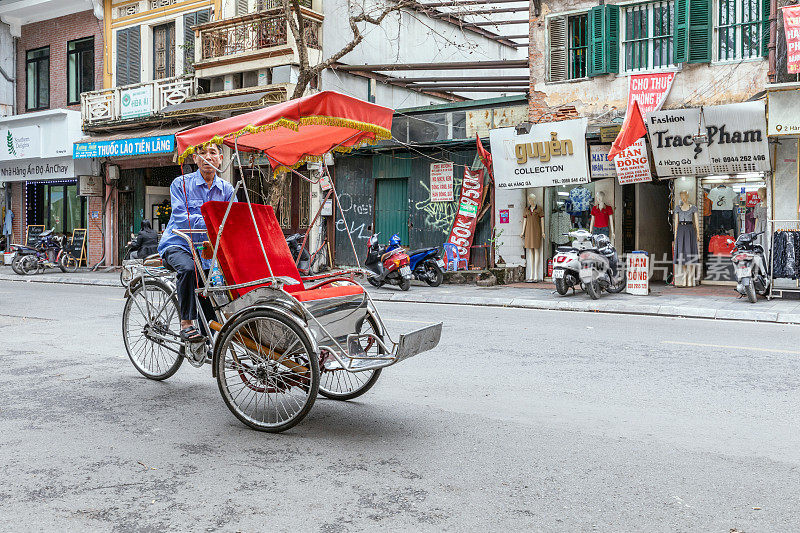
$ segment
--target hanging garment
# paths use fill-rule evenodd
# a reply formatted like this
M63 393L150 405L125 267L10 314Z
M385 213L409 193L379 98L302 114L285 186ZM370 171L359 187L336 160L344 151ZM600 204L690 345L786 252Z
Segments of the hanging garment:
M752 231L757 232L765 232L756 238L756 242L762 246L766 252L767 248L767 236L766 232L767 220L767 209L765 205L759 204L753 210L753 214L755 221L755 223Z
M792 231L776 231L773 237L773 277L778 278L782 278L797 279L798 270L796 249L797 250L796 244L800 244L800 232Z
M572 204L573 210L581 212L590 210L593 200L591 192L583 186L579 186L572 189L569 193L569 197Z
M755 217L753 209L747 209L745 216L745 225L744 232L747 233L753 232L755 227Z
M571 224L570 217L566 212L558 211L550 214L550 241L558 245L563 245L569 243L569 237L563 234L570 232Z

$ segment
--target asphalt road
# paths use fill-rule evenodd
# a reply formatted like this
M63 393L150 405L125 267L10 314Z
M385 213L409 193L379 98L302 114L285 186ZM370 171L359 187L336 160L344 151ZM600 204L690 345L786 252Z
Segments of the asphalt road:
M797 408L800 403L800 351L797 326L462 306L378 303L394 334L442 319L445 325L441 347L386 370L374 389L356 401L341 403L319 398L309 416L296 428L279 436L255 432L238 423L223 404L209 368L195 369L186 364L167 382L151 382L139 376L126 357L120 333L122 289L0 282L0 530L7 531L399 531L791 531L800 523L800 439Z

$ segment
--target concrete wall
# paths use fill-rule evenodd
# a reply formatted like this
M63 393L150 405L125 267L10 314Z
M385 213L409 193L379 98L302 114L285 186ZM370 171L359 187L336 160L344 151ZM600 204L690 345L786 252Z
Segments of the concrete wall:
M15 79L16 75L16 70L14 61L15 55L15 44L8 25L4 23L0 23L0 67L10 78ZM0 116L9 116L14 114L15 91L13 82L7 80L4 76L0 75Z
M563 13L574 10L587 10L597 5L597 1L575 0L560 0L543 5L541 17L531 21L530 30L531 34L529 52L531 79L530 115L533 119L566 105L575 106L579 114L607 122L612 118L624 116L628 91L628 75L622 73L564 82L546 82L548 49L547 28L547 15ZM767 59L759 58L727 63L684 64L678 68L672 88L664 105L664 109L742 102L764 89L768 68ZM620 46L620 72L623 67L622 50ZM612 1L607 4L624 4L618 1ZM715 3L714 14L718 10Z

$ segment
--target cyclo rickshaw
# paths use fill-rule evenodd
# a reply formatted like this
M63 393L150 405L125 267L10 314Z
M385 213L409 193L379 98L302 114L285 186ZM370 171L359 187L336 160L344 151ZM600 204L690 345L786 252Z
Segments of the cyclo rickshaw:
M318 392L328 398L346 400L362 395L374 385L383 368L438 346L442 324L434 324L392 340L369 294L355 278L365 275L360 268L301 277L271 206L252 203L242 173L241 152L255 153L267 157L274 172L288 171L333 151L345 151L390 138L392 110L333 92L324 92L186 130L176 136L180 163L200 146L216 143L229 146L240 173L231 202L207 202L200 207L207 230L189 229L174 231L190 244L199 278L195 298L208 297L215 313L212 321L199 312L200 327L208 333L207 344L181 342L174 273L152 258L132 268L123 315L123 337L130 360L140 373L153 380L167 379L177 371L185 358L196 368L209 363L225 404L239 420L257 430L279 432L293 427L311 410ZM201 252L220 268L224 283L213 285L202 270ZM327 194L345 217L331 182ZM198 242L207 242L203 252L198 251ZM246 201L235 201L240 190Z

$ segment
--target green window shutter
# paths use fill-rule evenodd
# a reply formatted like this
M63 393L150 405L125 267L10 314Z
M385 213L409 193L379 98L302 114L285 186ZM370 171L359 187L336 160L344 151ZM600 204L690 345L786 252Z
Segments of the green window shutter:
M711 61L712 51L711 40L712 42L711 23L711 0L688 0L689 4L689 10L688 61L691 63L703 63Z
M589 77L600 75L606 73L606 42L603 37L604 23L604 6L595 6L589 12Z
M606 73L619 73L619 40L620 12L619 7L614 5L605 5L605 27Z
M567 17L561 16L559 17L553 17L549 19L548 32L549 38L550 56L548 77L549 81L564 81L569 78L568 69L568 55L567 48L568 30Z
M770 0L762 0L762 36L761 49L763 58L769 56L770 26Z
M675 0L674 8L675 12L674 15L675 23L674 44L673 53L674 51L673 63L678 64L685 63L688 59L688 4L689 0Z

